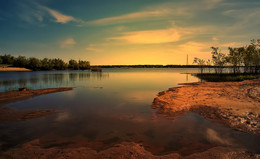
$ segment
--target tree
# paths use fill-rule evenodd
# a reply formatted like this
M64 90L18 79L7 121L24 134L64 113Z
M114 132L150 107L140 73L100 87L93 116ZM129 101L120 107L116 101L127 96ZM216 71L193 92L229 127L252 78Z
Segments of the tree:
M28 59L24 56L18 56L18 57L14 59L13 65L17 67L26 67L28 64Z
M233 73L235 74L240 72L240 67L242 64L242 60L244 49L244 47L237 48L233 48L229 47L228 50L229 48L229 53L227 57L227 62L231 64L233 69Z
M260 39L256 40L252 39L254 40L251 40L251 44L248 46L252 46L251 50L252 56L252 63L254 67L254 73L258 73L260 68Z
M211 63L212 63L210 59L208 59L206 63L208 68L208 71L211 72L211 67L210 69Z
M42 63L41 68L43 70L49 70L53 69L53 65L54 66L51 61L51 59L45 58L41 60L41 65Z
M227 59L225 54L220 52L218 47L211 47L212 49L212 62L215 66L215 72L218 73L222 73L225 65L227 63Z
M2 56L1 57L3 65L4 64L8 64L12 65L14 61L14 57L10 55L6 55L6 54Z
M29 58L29 62L28 63L27 68L34 70L40 70L41 66L41 61L38 59L34 57L30 57L32 58Z
M201 71L200 71L202 74L205 66L205 60L204 59L200 59L196 57L195 56L193 63L195 63L199 65Z
M53 64L53 68L57 70L64 70L68 68L68 64L66 63L62 60L58 58L59 59L56 58L54 59L52 59L51 62Z
M88 69L90 68L90 64L89 61L83 61L79 60L79 69L83 70Z
M68 65L69 69L75 70L78 70L79 69L79 65L78 62L72 59L69 61L69 67Z

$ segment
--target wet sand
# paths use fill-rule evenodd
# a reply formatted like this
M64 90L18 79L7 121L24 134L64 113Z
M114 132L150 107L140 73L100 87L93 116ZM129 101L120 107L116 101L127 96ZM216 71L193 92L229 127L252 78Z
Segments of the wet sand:
M32 71L30 69L15 67L0 67L0 72L4 72L15 71Z
M5 104L17 101L23 100L42 95L47 94L58 92L73 90L69 87L67 88L52 88L35 90L15 91L6 92L0 93L0 123L4 122L13 121L18 121L30 119L39 117L43 116L57 112L56 110L27 110L23 111L10 108L5 106Z
M260 135L260 79L256 79L254 80L248 80L240 82L207 82L199 83L182 84L183 86L175 88L171 88L165 91L159 93L157 98L155 98L151 108L157 109L157 113L163 114L169 117L176 118L188 112L195 112L208 119L223 123L228 126L235 129L247 132Z

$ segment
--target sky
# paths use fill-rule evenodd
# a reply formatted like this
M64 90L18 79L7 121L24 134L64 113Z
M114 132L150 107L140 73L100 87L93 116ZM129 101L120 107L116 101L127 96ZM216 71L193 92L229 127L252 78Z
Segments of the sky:
M124 65L147 64L186 64L188 54L189 59L188 63L192 64L194 57L206 59L211 58L211 46L219 47L223 53L228 53L227 47L236 47L248 45L252 39L260 39L260 0L72 0L0 0L0 54L10 54L16 56L22 55L27 57L48 58L60 58L67 61L71 59L80 60L88 60L93 65Z

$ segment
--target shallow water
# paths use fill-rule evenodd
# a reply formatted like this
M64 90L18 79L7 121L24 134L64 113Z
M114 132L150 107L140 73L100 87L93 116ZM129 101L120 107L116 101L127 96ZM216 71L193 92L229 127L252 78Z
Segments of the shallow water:
M75 87L72 91L49 94L14 103L9 104L10 107L22 110L33 109L58 109L59 113L35 119L19 122L0 124L0 144L1 150L6 150L32 140L39 138L43 146L50 147L54 145L60 145L83 142L89 142L88 146L98 150L104 149L117 143L127 141L141 143L147 150L151 151L155 154L164 154L172 152L178 152L184 155L202 151L215 146L242 147L259 153L260 141L259 137L236 131L219 124L206 120L202 117L194 113L189 113L175 120L168 119L161 115L156 114L156 110L152 110L150 107L158 92L169 88L178 86L178 83L191 82L197 82L198 79L185 73L197 72L197 69L170 69L106 69L101 73L93 73L86 71L62 71L40 72L4 72L0 73L0 91L15 90L20 87L26 87L30 89L34 89L56 87ZM61 142L66 140L70 143Z

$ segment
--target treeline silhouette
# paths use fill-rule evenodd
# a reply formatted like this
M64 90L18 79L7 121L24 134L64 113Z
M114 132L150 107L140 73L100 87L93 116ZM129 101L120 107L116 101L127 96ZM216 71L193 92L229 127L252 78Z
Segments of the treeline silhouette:
M15 57L10 55L4 54L6 55L0 55L0 64L13 65L11 66L18 67L22 67L36 71L39 70L65 70L69 69L74 70L81 70L90 69L90 62L81 60L77 61L72 59L69 61L69 63L64 62L63 60L58 58L50 59L46 58L42 59L39 59L34 57L26 58L25 56L21 56Z
M260 71L260 39L257 40L251 40L251 42L249 45L235 48L230 47L228 48L229 52L228 54L222 53L221 50L220 51L218 47L211 47L212 49L212 59L210 60L206 60L195 57L193 63L197 63L200 68L202 74L203 72L206 67L213 66L216 74L222 74L224 69L225 68L229 67L231 72L234 74L247 73L251 73L258 74Z

